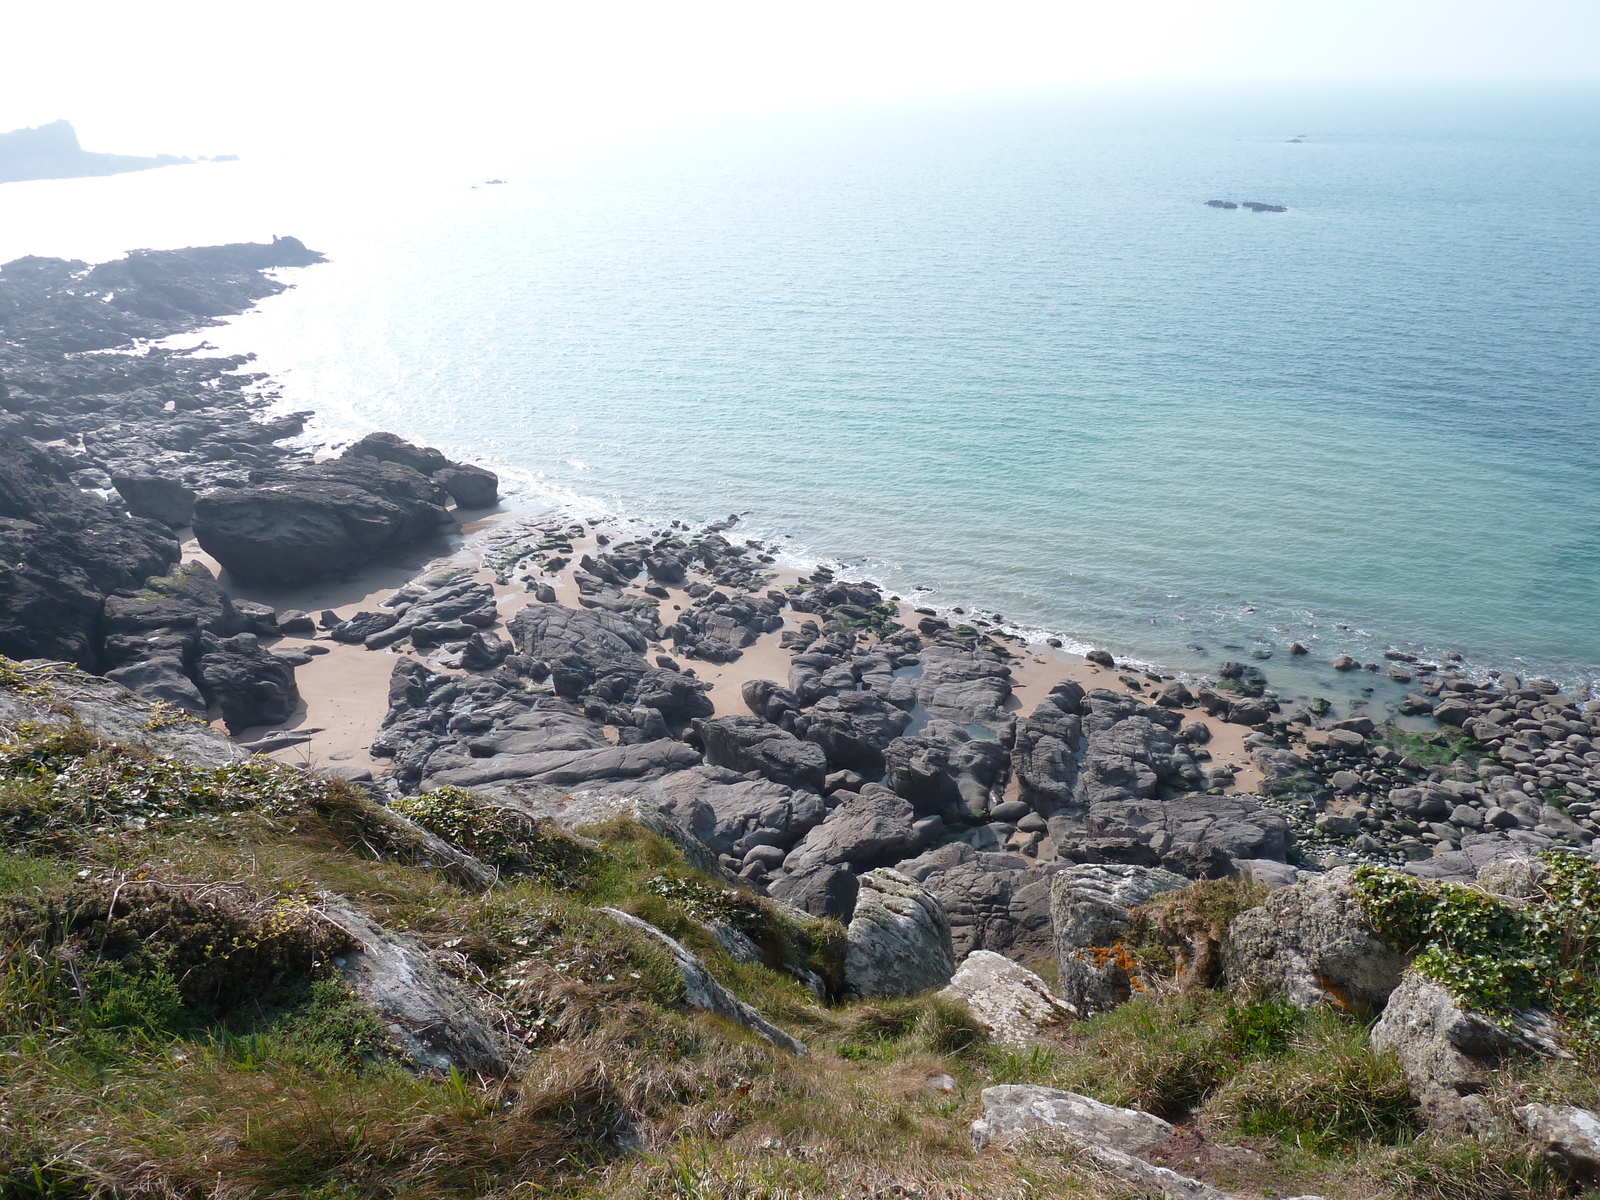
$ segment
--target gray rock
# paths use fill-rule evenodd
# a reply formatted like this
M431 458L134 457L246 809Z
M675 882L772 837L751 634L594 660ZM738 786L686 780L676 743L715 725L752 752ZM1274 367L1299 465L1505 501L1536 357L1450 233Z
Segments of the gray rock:
M1277 995L1303 1009L1328 1004L1349 1011L1365 1012L1382 1006L1399 983L1406 966L1405 958L1367 932L1359 900L1354 893L1350 868L1343 867L1272 894L1263 905L1239 915L1230 927L1223 951L1225 977L1236 994L1247 997L1262 993Z
M693 1007L708 1011L752 1031L781 1049L803 1057L809 1053L806 1046L769 1022L751 1006L737 999L718 983L696 956L667 934L634 916L609 907L602 907L600 911L624 927L659 944L673 957L684 984L686 1001Z
M1139 965L1120 949L1122 939L1131 926L1132 909L1150 902L1155 896L1188 887L1190 880L1166 870L1136 866L1107 864L1068 867L1051 880L1051 912L1061 997L1070 1010L1079 1017L1087 1017L1123 1004L1141 985Z
M473 464L451 463L431 474L432 480L448 492L461 508L472 509L492 507L498 501L498 476L493 472Z
M702 739L706 763L741 773L755 772L774 782L791 788L802 787L819 793L823 791L828 768L827 756L821 746L808 741L802 741L789 732L756 717L733 716L694 721L693 726Z
M885 772L885 749L904 731L911 721L910 714L873 693L851 691L823 697L806 714L805 739L822 747L830 766L857 770L870 779L881 778Z
M1047 815L1062 806L1074 803L1078 776L1078 752L1082 729L1079 711L1085 693L1083 688L1072 680L1057 684L1017 728L1012 760L1021 798L1042 814Z
M1090 861L1127 861L1148 865L1160 864L1195 878L1225 877L1236 873L1235 860L1254 859L1284 861L1293 842L1292 828L1284 814L1246 798L1195 793L1176 795L1169 800L1147 799L1101 802L1091 805L1077 827ZM1059 848L1074 841L1062 819L1052 821L1052 832ZM1121 840L1137 848L1137 857L1122 857L1106 852L1107 844Z
M801 871L780 876L768 884L768 896L795 906L813 915L848 923L853 915L859 889L857 877L847 867L829 864L820 864Z
M1014 719L1004 706L1012 691L1011 669L994 651L987 649L966 650L956 646L935 644L924 648L921 655L923 671L916 681L917 700L931 717L942 718L963 725L981 725L997 733L1009 730Z
M1084 1144L1112 1149L1127 1154L1141 1154L1171 1139L1177 1132L1176 1127L1144 1111L1108 1105L1079 1094L1035 1085L998 1085L982 1090L983 1118L973 1126L974 1144L979 1148L990 1140L1010 1140L1034 1130L1058 1129Z
M186 671L181 657L176 653L155 655L133 664L108 671L106 677L128 688L145 699L169 704L203 720L208 714L208 705Z
M606 612L535 603L521 608L508 624L508 630L522 655L550 664L552 684L560 697L573 698L592 688L614 703L638 687L648 670L643 656L648 647L647 639L630 620ZM661 704L649 704L664 712Z
M732 771L708 765L673 771L656 780L639 785L619 785L613 789L648 799L716 854L729 854L742 859L756 846L779 850L778 863L793 845L822 822L826 811L822 798L809 790L798 790L766 780L751 780Z
M994 1041L1002 1044L1025 1047L1036 1042L1045 1031L1069 1022L1074 1014L1065 1004L1052 994L1047 984L1035 973L999 954L986 950L976 950L965 957L948 986L939 995L963 1001Z
M1546 1157L1576 1181L1589 1182L1600 1180L1600 1114L1577 1107L1531 1104L1515 1109L1516 1117Z
M980 851L965 842L952 842L896 864L896 869L925 886L939 899L949 917L954 951L959 959L979 950L995 951L1017 961L1030 963L1054 957L1054 942L1050 911L1050 879L1069 864L1057 861L1040 863L1018 854Z
M1008 754L998 740L973 737L966 729L951 722L937 719L929 722L917 737L898 737L887 747L885 782L893 791L911 802L918 815L938 814L951 823L988 810L1004 777Z
M572 787L599 782L653 778L699 765L701 757L693 748L669 739L637 744L610 746L598 749L498 755L483 759L456 759L440 757L430 758L423 784L425 791L448 785L468 788L514 780L564 787Z
M350 937L355 947L345 953L340 975L360 999L370 1007L409 1062L429 1071L502 1075L510 1068L506 1052L492 1031L492 1022L480 1002L463 986L442 971L430 957L426 947L413 936L384 929L335 896L323 901L323 914Z
M941 904L929 891L894 870L878 869L859 877L860 889L847 935L845 975L848 990L870 1000L913 995L948 984L955 971L948 920Z
M265 651L252 634L239 634L220 642L200 658L199 673L203 689L222 710L223 717L230 731L236 733L245 728L281 724L295 712L300 702L293 667Z
M862 794L834 793L843 800L794 848L785 864L788 870L802 872L823 864L848 864L862 866L897 861L911 849L914 839L912 827L915 815L909 803L885 789L870 785Z
M111 480L130 514L137 517L148 518L174 529L187 527L193 518L196 493L177 479L156 475L118 474L113 473Z

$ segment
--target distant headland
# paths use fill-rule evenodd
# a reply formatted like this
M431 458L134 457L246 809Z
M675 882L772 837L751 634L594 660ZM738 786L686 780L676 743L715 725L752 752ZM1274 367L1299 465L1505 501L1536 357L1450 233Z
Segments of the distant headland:
M193 158L168 155L148 157L93 152L82 150L74 127L65 119L0 134L0 183L34 180L101 176L195 162ZM229 161L237 156L224 155L210 161Z

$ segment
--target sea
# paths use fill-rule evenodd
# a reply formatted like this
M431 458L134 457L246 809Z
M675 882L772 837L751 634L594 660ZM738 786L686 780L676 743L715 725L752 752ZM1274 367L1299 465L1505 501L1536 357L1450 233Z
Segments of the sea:
M1340 676L1327 665L1339 653L1382 663L1386 649L1556 679L1572 692L1600 679L1600 90L1527 87L1103 88L825 112L677 131L549 160L509 139L503 156L464 166L400 163L209 162L124 176L0 186L0 261L32 252L100 260L127 250L295 235L328 255L328 264L282 273L292 289L225 325L179 341L255 355L289 409L316 409L311 437L333 447L377 426L500 470L511 507L664 523L741 516L735 533L777 544L787 565L826 563L936 611L982 611L1024 635L1188 673L1244 658L1287 695L1403 695L1383 674Z

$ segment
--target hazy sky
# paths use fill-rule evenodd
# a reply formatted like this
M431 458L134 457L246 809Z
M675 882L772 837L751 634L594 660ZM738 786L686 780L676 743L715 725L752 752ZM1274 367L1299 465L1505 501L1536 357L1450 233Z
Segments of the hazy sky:
M350 147L427 149L453 156L508 142L533 151L643 133L664 126L928 96L1044 88L1097 80L1600 80L1600 0L1182 0L943 3L936 0L809 0L804 4L681 2L546 3L463 0L428 6L347 0L286 0L276 3L96 0L0 0L7 61L0 79L0 130L67 116L91 149L144 152L272 154L292 148L327 153Z

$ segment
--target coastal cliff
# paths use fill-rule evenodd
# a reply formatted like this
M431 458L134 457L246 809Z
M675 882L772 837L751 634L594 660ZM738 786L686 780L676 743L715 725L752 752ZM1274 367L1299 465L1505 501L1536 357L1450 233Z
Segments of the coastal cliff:
M1600 1016L1595 1003L1600 705L1543 681L1390 655L1415 723L1283 702L1260 667L1228 662L1207 680L1053 652L965 614L920 610L866 581L777 569L773 546L738 536L738 515L700 527L505 515L466 547L435 540L498 500L493 473L380 432L327 456L294 441L309 414L268 418L272 389L247 363L142 344L238 313L320 255L285 238L86 264L27 258L0 268L0 751L1 1072L0 1194L804 1196L1274 1195L1552 1197L1592 1178Z

